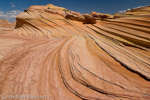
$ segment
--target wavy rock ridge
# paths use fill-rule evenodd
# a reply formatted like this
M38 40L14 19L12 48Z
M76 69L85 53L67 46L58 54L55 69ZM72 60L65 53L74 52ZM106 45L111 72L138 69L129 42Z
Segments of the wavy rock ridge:
M129 16L139 16L139 17L144 15L146 18L146 16L150 16L150 5L148 6L138 8L140 7L136 8L133 9L129 10L128 10L123 14L119 13L115 13L114 16L115 18Z
M16 95L16 94L23 95L47 95L48 100L150 100L150 18L149 13L138 16L131 16L113 19L108 19L108 16L93 12L94 13L81 15L80 13L73 12L61 7L54 6L50 4L45 6L32 6L28 8L27 12L24 12L18 15L16 19L17 20L15 29L13 31L6 34L0 34L0 48L1 50L0 55L2 56L0 60L0 95L9 95L7 94Z

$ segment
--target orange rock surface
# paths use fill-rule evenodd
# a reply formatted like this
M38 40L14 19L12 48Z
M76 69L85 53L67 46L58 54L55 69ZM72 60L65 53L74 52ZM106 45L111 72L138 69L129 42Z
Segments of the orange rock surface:
M150 100L150 23L150 16L145 14L140 16L131 16L113 19L107 19L99 20L102 18L97 19L100 13L82 14L68 10L64 8L55 6L51 4L44 6L32 6L28 8L27 12L23 12L16 17L16 24L15 28L9 27L8 31L0 30L0 96L13 95L18 95L47 96L47 100ZM2 27L2 23L0 23L0 28ZM40 98L36 98L36 100L41 100Z

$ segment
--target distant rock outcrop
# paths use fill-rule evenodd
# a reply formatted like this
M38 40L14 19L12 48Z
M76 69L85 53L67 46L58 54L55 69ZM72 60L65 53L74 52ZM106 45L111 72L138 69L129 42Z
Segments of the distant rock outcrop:
M132 12L132 14L128 14L128 16L123 15L120 19L108 14L104 14L93 12L89 14L81 14L77 12L71 11L62 7L58 7L51 4L44 6L31 6L26 11L19 14L16 18L16 25L13 31L6 32L3 35L4 30L0 30L0 96L9 99L7 96L11 94L15 98L25 95L24 100L36 98L35 100L41 100L40 98L47 100L150 100L150 17L149 13L133 14L135 11L138 12L138 10L130 11L126 13ZM6 23L10 22L2 22L0 27Z
M131 16L144 16L142 15L146 16L150 16L150 6L146 6L144 7L140 7L129 10L128 10L123 14L119 13L115 13L114 16L116 18L124 17L128 16L126 17Z
M145 14L149 14L150 16L150 6L145 6L147 7L142 7L138 8L140 7L132 9L131 10L127 10L125 14L128 15L139 15L143 14L141 15Z
M76 21L80 21L84 23L85 24L96 24L96 20L105 19L113 19L114 17L113 15L107 14L102 14L94 12L92 12L89 14L81 14L77 12L71 11L62 7L58 7L51 4L49 4L45 6L33 6L29 7L27 11L25 12L23 12L17 16L17 19L24 18L24 19L35 18L47 18L62 19L68 19ZM38 12L36 13L40 12L40 13L44 15L42 17L39 13L36 17L34 14L28 14L33 12L35 13ZM43 13L50 15L52 16L45 16ZM97 17L96 15L97 13Z
M13 22L9 22L6 20L0 19L0 34L5 33L12 32L15 26L16 22L11 23Z

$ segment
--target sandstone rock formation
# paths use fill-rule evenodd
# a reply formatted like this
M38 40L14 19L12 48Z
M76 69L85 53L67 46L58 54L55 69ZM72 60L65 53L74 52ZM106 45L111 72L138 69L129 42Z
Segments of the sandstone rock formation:
M150 6L146 6L144 7L136 8L129 10L125 11L127 12L123 14L119 13L115 13L114 16L116 18L124 17L133 16L143 16L143 14L146 18L146 16L150 16Z
M133 16L137 15L141 15L146 14L150 15L150 6L146 6L146 7L135 8L130 10L127 10L125 14L128 15L135 15Z
M10 23L12 22L8 22L7 20L0 19L0 34L1 34L3 33L1 32L6 33L13 31L13 30L15 26L15 23L17 22Z
M41 96L46 95L48 100L150 100L150 16L146 15L136 16L131 16L113 19L109 19L101 20L101 15L94 12L90 14L82 14L67 10L67 9L49 4L45 6L32 6L28 8L27 12L23 12L17 16L16 20L17 20L15 28L12 32L8 32L4 34L0 34L0 96L13 95L24 95ZM0 29L0 33L4 32ZM40 100L42 99L36 98L36 100Z
M100 20L107 19L114 19L114 16L109 14L101 14L94 11L90 13L91 16L92 14L93 18L102 19Z

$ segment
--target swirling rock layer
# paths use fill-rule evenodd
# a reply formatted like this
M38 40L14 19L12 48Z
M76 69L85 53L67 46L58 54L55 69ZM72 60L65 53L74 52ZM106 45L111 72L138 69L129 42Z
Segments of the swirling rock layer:
M47 95L48 100L119 100L146 100L150 99L150 16L148 15L117 18L118 19L111 19L99 20L91 15L84 15L67 10L64 8L51 5L45 6L31 6L27 11L22 13L17 16L17 22L14 30L5 34L0 34L0 56L1 54L0 63L0 95L36 95L38 96ZM71 17L66 18L67 14ZM93 20L95 24L92 24Z

